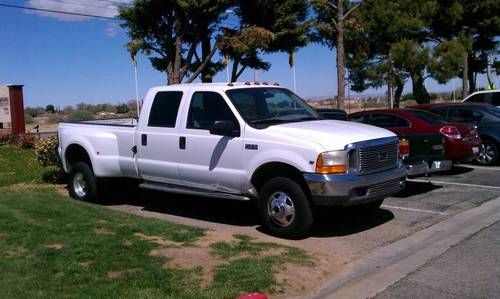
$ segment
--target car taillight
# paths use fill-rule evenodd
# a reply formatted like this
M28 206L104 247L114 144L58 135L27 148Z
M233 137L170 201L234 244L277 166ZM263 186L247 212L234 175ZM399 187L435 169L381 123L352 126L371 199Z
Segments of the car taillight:
M399 155L401 159L403 159L409 156L410 151L410 147L409 142L407 139L401 139L399 142Z
M440 129L440 132L445 136L457 139L461 139L461 135L458 129L454 126L445 126Z

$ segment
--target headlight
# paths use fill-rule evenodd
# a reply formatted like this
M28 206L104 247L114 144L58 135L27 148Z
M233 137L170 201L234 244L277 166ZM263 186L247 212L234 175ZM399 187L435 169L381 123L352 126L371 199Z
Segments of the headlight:
M321 153L318 157L316 163L316 173L324 174L328 174L347 173L347 152L342 150L343 151L332 151Z

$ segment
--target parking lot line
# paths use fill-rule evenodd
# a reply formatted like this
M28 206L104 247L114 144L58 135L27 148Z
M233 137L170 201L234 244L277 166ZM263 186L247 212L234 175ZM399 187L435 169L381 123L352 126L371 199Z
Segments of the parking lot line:
M403 207L393 206L387 205L383 205L380 207L384 208L391 209L408 211L424 213L428 213L442 215L444 216L449 215L448 213L430 210L426 210L413 208Z
M458 165L463 167L475 169L491 170L500 171L500 167L494 166L483 166L477 165L463 164Z
M463 183L453 182L439 181L430 179L428 180L413 179L409 179L406 181L414 182L433 183L447 185L452 185L468 187L482 188L489 189L500 190L500 187L496 186L483 185L473 184Z

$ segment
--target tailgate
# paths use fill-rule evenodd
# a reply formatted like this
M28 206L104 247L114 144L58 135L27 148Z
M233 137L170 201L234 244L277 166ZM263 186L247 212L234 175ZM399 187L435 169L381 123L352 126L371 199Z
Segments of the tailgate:
M410 148L410 152L409 157L405 160L408 162L429 161L444 160L443 137L439 132L435 134L409 134L399 137L409 140Z

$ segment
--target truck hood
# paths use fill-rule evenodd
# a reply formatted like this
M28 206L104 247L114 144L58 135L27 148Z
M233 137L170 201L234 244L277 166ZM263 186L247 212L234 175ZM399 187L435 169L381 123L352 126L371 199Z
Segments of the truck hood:
M318 120L316 121L310 121L290 123L271 126L266 129L270 133L283 135L298 139L310 141L314 142L324 147L326 151L331 150L342 150L347 144L381 138L396 136L395 134L385 129L369 125L347 121L327 120Z

